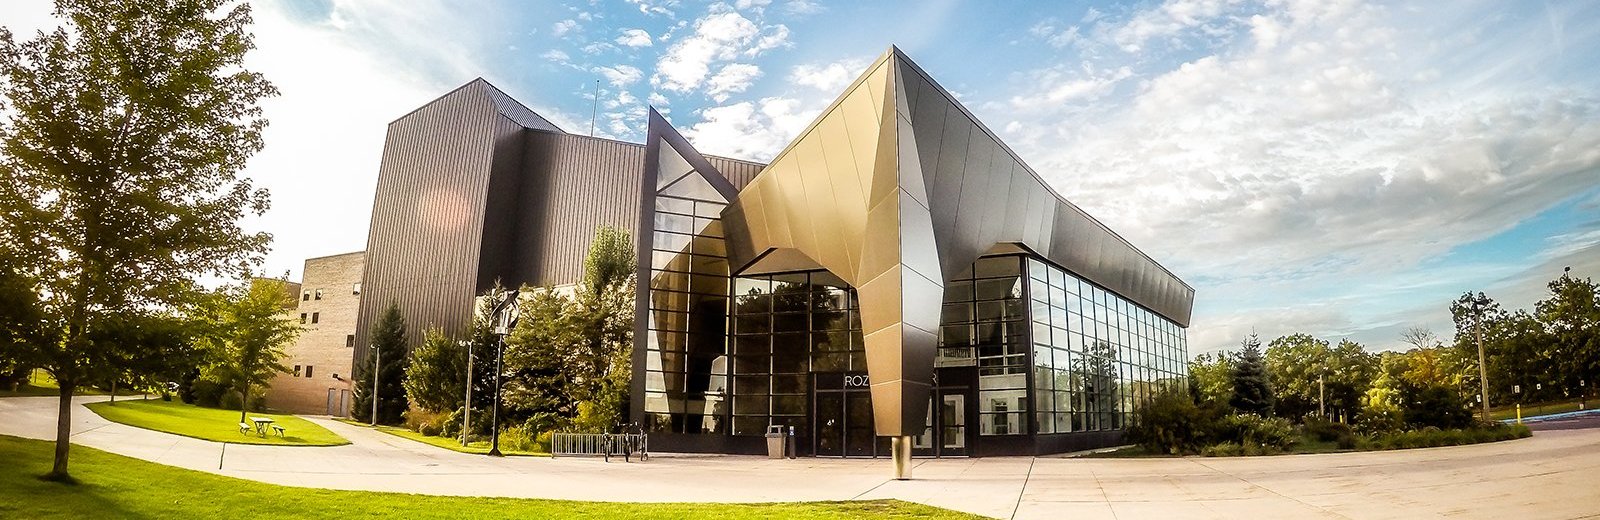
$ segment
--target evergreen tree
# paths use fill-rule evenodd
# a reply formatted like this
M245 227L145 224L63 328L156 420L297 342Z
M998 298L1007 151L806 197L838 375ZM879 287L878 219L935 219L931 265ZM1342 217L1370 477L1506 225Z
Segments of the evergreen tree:
M369 333L371 343L366 360L357 368L356 393L352 413L355 418L362 421L372 421L373 362L378 361L377 388L379 401L377 422L381 424L400 424L403 420L403 413L408 409L408 400L403 383L408 357L408 348L405 341L406 325L397 304L392 302Z
M1240 412L1257 414L1263 416L1270 414L1273 408L1273 397L1260 347L1259 338L1253 333L1241 343L1241 349L1234 361L1233 374L1233 382L1234 392L1229 404Z
M464 399L467 356L464 348L455 340L445 335L438 328L431 328L425 331L423 343L410 351L410 359L405 370L404 386L408 400L424 410L436 412L448 412L460 407Z

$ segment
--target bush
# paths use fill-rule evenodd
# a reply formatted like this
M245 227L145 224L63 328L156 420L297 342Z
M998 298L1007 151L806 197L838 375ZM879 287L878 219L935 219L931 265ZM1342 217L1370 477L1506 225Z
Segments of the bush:
M1242 446L1273 451L1287 449L1299 440L1291 423L1285 418L1265 418L1252 414L1235 414L1223 417L1217 424L1214 437L1219 440L1236 443Z
M1186 391L1172 390L1162 392L1135 410L1133 422L1126 431L1126 439L1152 453L1162 453L1175 455L1200 452L1205 445L1216 421L1215 414L1211 409L1197 407Z
M500 432L499 443L502 449L513 451L532 452L548 452L551 438L551 432L537 432L526 425L505 428Z
M1320 442L1334 442L1343 437L1353 436L1354 432L1350 425L1318 417L1314 417L1306 420L1303 426L1303 432L1307 437Z
M443 432L443 424L448 417L444 414L413 408L403 413L406 428L424 435L437 436Z
M191 394L193 404L204 407L219 408L223 406L221 400L226 390L223 386L213 381L201 379L193 381ZM237 409L237 396L234 396L235 409Z
M1404 417L1407 424L1413 428L1434 427L1438 429L1465 428L1470 427L1474 421L1472 414L1467 408L1466 402L1458 392L1448 387L1436 386L1423 391L1413 400L1405 403Z
M217 407L229 410L239 410L241 407L241 401L239 393L230 389L223 392L220 396ZM252 392L250 402L249 411L262 411L266 410L266 401L264 393Z
M1532 432L1524 425L1513 425L1497 424L1489 426L1466 429L1451 429L1447 430L1431 427L1418 430L1390 433L1373 436L1368 444L1371 449L1405 449L1462 445L1486 442L1493 442L1528 437Z

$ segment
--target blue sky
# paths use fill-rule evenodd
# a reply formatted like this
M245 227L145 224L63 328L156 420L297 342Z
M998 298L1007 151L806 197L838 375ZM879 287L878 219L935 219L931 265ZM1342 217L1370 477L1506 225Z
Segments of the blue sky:
M704 152L756 160L770 159L887 45L898 45L960 99L1062 193L1184 278L1197 289L1190 353L1231 347L1253 329L1266 339L1300 330L1332 340L1350 338L1377 349L1398 347L1401 329L1421 325L1449 338L1448 302L1465 290L1484 290L1510 307L1529 307L1565 265L1581 276L1600 276L1600 73L1600 3L1459 1L1372 3L1347 0L1175 0L1128 3L1044 2L968 3L951 2L687 1L566 2L285 0L255 2L258 49L248 63L278 84L284 95L268 102L267 146L247 172L275 195L273 210L249 225L276 234L267 272L298 272L303 258L363 249L385 123L477 76L484 77L571 132L587 133L594 107L597 135L638 141L647 104L657 106ZM48 2L24 0L0 4L0 23L25 33L52 25Z

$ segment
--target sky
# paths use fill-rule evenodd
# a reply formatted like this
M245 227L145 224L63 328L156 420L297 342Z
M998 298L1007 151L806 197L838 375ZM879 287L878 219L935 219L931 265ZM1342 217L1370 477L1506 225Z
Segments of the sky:
M1373 350L1401 348L1400 331L1421 326L1450 339L1449 302L1466 291L1484 291L1508 308L1530 308L1566 266L1578 277L1600 274L1600 1L1457 1L1375 3L1347 0L1175 0L1134 2L829 2L798 0L679 1L286 0L254 2L256 45L246 64L278 85L283 95L266 101L266 148L250 161L244 174L272 193L273 209L246 224L276 237L263 271L298 277L303 259L364 249L386 123L476 77L483 77L569 132L640 142L648 105L658 108L701 152L766 162L817 116L870 61L895 44L952 93L1060 192L1196 288L1189 353L1231 349L1253 331L1265 341L1295 332L1360 342ZM56 25L45 0L0 2L0 23L23 36Z

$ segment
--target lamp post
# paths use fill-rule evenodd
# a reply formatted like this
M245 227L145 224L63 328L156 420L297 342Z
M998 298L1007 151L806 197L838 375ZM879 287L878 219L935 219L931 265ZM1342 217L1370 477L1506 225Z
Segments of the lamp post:
M466 348L468 355L468 360L466 376L466 387L464 404L461 443L464 448L469 444L470 420L470 415L472 399L472 388L474 380L472 373L475 362L473 349L473 345L471 341L461 341L460 343Z
M373 344L374 354L374 366L372 374L373 384L371 425L375 427L377 423L379 407L378 383L380 377L379 370L381 358L381 349Z
M503 456L498 447L498 416L501 405L501 394L503 370L503 353L506 337L518 321L518 290L511 290L505 293L504 300L498 304L494 310L496 326L494 331L497 337L497 347L495 365L495 387L492 411L491 440L491 449L487 455L498 457Z
M1481 292L1478 297L1473 299L1474 323L1475 340L1477 344L1480 378L1480 388L1483 420L1489 420L1490 414L1490 402L1487 390L1487 374L1484 349L1482 341L1481 322L1485 296L1484 298Z

